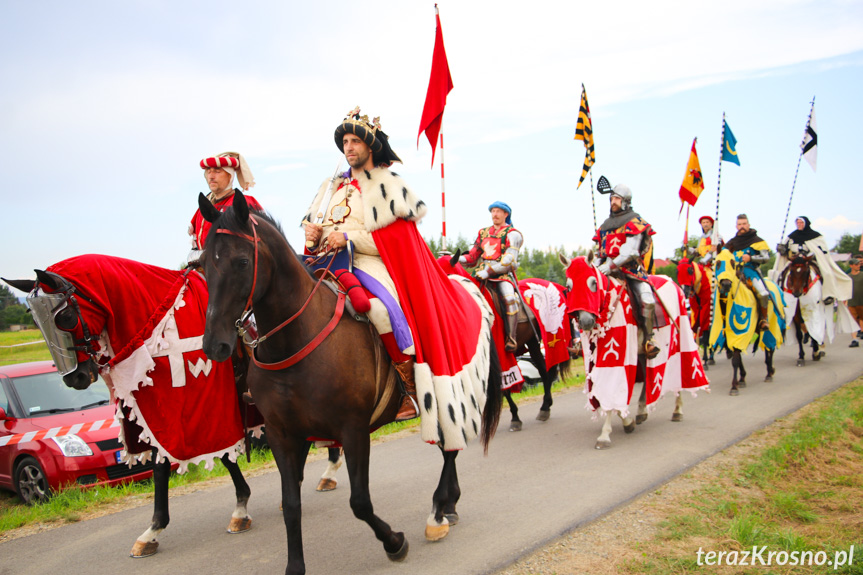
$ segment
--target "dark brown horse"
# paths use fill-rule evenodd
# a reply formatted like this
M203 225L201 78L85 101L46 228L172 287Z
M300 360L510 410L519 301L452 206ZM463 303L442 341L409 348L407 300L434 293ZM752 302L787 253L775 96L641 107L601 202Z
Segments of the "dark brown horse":
M807 339L811 341L812 353L812 361L818 361L827 354L820 349L820 342L825 342L825 321L822 300L820 271L814 260L814 255L795 257L781 274L778 283L780 287L784 292L793 296L795 312L793 318L794 327L799 349L799 355L796 365L801 367L805 365L804 345ZM805 319L803 312L804 306L811 312Z
M394 420L399 404L399 393L391 391L397 376L374 328L346 314L335 320L344 298L317 283L296 255L277 225L266 214L250 214L244 196L238 191L232 207L220 214L202 195L199 203L203 217L213 224L202 262L209 288L209 302L203 350L214 361L229 358L236 344L240 317L249 306L253 308L260 333L272 334L264 342L259 339L248 375L248 385L264 418L270 445L281 476L283 513L287 534L288 560L286 574L305 573L302 539L300 488L311 436L332 439L343 445L351 486L350 505L356 517L368 523L391 560L398 561L407 557L408 543L402 532L397 532L375 514L369 493L370 426L378 426ZM449 526L459 521L455 506L460 496L455 463L457 451L442 451L444 462L439 484L433 496L433 510L426 527L426 537L434 541L445 536ZM480 434L482 443L486 449L498 423L501 403L499 366L492 346ZM304 358L278 371L259 365L278 363L304 349ZM284 329L273 330L292 318ZM326 329L330 335L318 337ZM317 347L306 346L314 340Z

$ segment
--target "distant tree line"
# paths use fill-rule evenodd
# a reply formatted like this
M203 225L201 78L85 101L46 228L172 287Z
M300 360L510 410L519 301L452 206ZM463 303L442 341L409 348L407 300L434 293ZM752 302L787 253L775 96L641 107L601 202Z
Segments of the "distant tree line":
M25 305L20 304L17 298L6 285L0 287L0 331L6 331L13 325L26 325L30 327L36 327Z

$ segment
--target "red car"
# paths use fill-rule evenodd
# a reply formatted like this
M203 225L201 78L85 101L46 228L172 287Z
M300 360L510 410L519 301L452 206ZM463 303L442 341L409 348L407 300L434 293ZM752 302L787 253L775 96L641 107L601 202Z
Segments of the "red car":
M87 486L116 484L143 479L151 476L152 462L132 467L119 463L121 444L119 440L120 426L112 426L115 407L110 401L108 388L101 379L82 392L66 386L52 361L41 361L0 367L0 488L14 490L26 504L31 504L47 500L51 494L69 485ZM35 439L33 435L21 437L22 434L50 431L41 435L56 435L61 428L82 424L76 434Z

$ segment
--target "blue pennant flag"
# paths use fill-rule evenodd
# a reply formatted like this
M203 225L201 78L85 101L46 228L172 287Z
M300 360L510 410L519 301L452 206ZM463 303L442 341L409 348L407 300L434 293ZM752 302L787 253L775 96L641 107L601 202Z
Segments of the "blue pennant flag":
M721 160L737 164L739 167L740 163L737 153L736 146L737 141L727 123L724 126L724 140Z

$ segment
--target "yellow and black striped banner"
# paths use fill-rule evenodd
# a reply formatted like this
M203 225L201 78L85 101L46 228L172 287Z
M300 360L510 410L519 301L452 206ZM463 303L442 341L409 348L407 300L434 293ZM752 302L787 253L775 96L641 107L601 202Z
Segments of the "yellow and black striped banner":
M582 84L582 92L580 105L574 140L583 140L586 150L582 173L577 188L580 186L591 167L595 162L595 150L594 146L592 122L585 89Z

